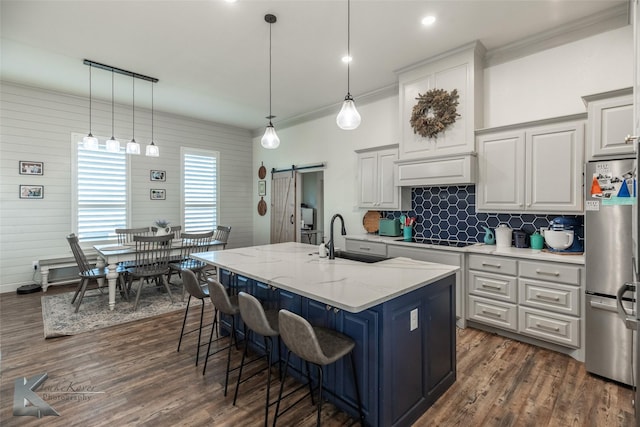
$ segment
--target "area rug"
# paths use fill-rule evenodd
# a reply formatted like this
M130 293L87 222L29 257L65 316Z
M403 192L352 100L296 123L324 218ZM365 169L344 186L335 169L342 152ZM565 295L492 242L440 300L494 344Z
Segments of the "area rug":
M45 338L50 338L73 335L160 315L178 310L184 310L188 297L181 300L182 292L181 287L172 286L173 304L170 300L165 290L152 285L145 285L142 289L137 310L133 310L136 295L131 295L128 302L117 292L115 309L110 312L108 304L108 292L106 288L100 290L96 289L86 292L78 313L74 312L75 308L71 303L73 292L41 297L41 301ZM200 300L195 299L190 305L199 304Z

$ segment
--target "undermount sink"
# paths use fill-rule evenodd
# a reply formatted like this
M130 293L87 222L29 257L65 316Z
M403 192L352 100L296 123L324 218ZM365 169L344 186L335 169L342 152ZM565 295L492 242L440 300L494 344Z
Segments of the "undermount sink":
M389 259L389 258L383 256L366 254L362 254L354 252L348 252L339 250L335 250L335 258L340 258L355 261L367 263L375 263Z

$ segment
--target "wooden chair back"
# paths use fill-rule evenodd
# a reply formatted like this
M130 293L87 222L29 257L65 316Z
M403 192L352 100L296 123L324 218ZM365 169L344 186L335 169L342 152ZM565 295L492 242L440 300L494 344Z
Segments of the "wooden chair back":
M87 260L86 256L80 246L78 237L73 233L66 237L71 249L77 264L79 271L80 275L87 276L99 275L94 270L94 266Z
M140 228L120 229L116 229L115 232L117 236L118 240L118 244L121 245L133 242L133 236L146 236L150 235L150 227L142 227Z
M170 261L171 244L173 236L170 234L162 236L134 236L133 238L136 245L136 256L134 274L137 276L157 276L167 273L169 269L168 265Z
M223 250L225 248L228 241L231 229L231 227L230 226L226 226L218 225L215 230L214 233L213 239L219 241L224 242L223 246Z

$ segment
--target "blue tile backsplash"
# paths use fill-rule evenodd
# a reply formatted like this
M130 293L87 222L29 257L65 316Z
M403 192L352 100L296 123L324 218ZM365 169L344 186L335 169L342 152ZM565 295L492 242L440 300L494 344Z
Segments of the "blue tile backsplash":
M423 187L412 189L412 211L391 211L383 212L384 217L391 219L406 215L417 218L413 233L414 237L465 241L470 242L482 242L485 234L484 226L492 229L503 223L507 224L514 230L522 230L530 234L542 227L547 227L551 220L559 216L575 219L578 224L574 231L580 242L584 239L584 218L581 214L577 216L569 215L515 214L499 213L482 213L476 212L476 202L475 185L467 186Z

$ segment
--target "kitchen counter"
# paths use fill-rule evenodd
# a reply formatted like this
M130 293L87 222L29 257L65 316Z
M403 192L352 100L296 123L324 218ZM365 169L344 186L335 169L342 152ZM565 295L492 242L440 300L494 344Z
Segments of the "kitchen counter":
M549 252L542 250L535 250L527 248L519 248L513 247L503 248L499 248L495 245L487 245L483 243L478 243L463 247L455 247L398 241L401 237L380 236L372 234L345 235L346 239L362 240L409 247L434 249L467 253L473 253L497 255L534 260L558 262L581 265L585 265L585 258L584 254L561 254Z
M355 313L388 301L455 273L459 268L454 266L418 261L401 257L370 264L337 258L333 260L319 258L316 246L290 242L284 243L194 254L193 258L285 290Z

